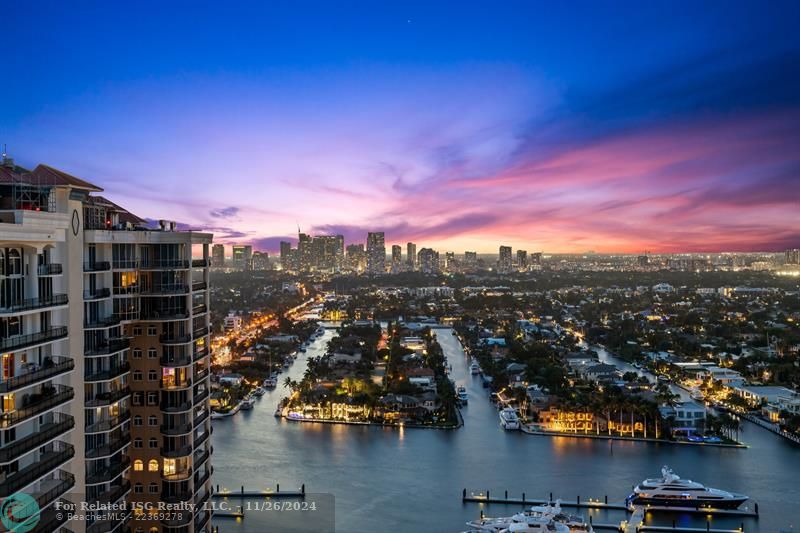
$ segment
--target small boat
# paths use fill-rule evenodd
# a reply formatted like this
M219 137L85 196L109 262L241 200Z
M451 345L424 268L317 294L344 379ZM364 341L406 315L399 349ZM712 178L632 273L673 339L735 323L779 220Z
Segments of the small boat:
M480 373L481 369L477 362L473 362L470 366L470 372L472 375L476 375Z
M459 402L465 405L468 403L468 395L465 387L460 385L457 389L457 395Z
M273 377L264 380L262 386L265 388L273 388L277 387L277 379Z
M260 397L264 395L266 392L266 391L262 386L258 386L253 392L253 395L257 396L255 397Z
M682 479L666 466L663 466L661 478L647 479L638 485L626 501L629 505L646 505L652 507L662 507L707 508L733 510L737 508L750 498L746 495L734 493L718 489L707 487L700 483L689 480Z
M248 396L243 399L239 407L243 410L249 410L253 409L255 402L254 398L248 395Z
M516 410L510 407L506 407L500 411L499 418L502 425L504 429L509 430L516 430L520 429L520 421L518 416Z

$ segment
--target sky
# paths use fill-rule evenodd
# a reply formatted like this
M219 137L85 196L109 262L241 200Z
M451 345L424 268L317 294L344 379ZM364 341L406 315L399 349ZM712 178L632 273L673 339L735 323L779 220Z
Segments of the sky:
M800 2L578 2L499 1L419 2L77 2L10 2L3 6L3 82L0 86L0 141L23 167L45 163L104 187L106 196L144 218L173 219L185 226L214 232L216 242L249 244L270 252L298 232L344 235L346 242L365 242L367 231L385 231L387 245L412 241L444 251L496 252L499 245L545 252L661 252L780 251L800 243Z

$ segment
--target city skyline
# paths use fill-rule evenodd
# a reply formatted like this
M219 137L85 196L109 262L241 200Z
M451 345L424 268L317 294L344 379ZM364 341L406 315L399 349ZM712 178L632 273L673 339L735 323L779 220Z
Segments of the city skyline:
M147 219L167 212L183 226L214 232L218 241L278 252L279 242L295 235L298 220L307 234L343 234L346 242L362 242L367 232L385 232L391 243L419 242L438 250L495 251L497 244L551 252L657 252L777 251L798 246L800 229L795 214L800 203L799 77L792 66L799 53L792 26L799 6L786 2L763 7L746 4L618 6L625 16L600 5L579 10L512 3L503 8L467 5L455 12L442 6L371 6L361 9L317 4L300 22L286 7L246 5L214 10L197 7L185 27L175 28L170 7L142 19L118 5L73 11L65 6L10 5L5 13L11 46L4 65L27 83L0 87L5 112L0 122L0 139L23 167L43 161L73 175L105 183L108 197ZM33 16L42 32L34 42L22 34ZM134 34L148 34L146 44L127 37ZM75 37L74 27L88 28ZM56 62L49 52L61 50Z

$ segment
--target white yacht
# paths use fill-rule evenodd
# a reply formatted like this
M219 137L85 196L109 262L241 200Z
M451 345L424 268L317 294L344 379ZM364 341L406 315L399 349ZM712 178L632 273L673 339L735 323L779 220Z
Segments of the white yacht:
M253 409L255 402L254 398L249 395L243 399L239 407L243 410L249 410Z
M682 479L669 468L664 465L661 478L647 479L638 485L627 499L629 505L644 505L662 507L679 507L729 509L736 509L743 503L749 499L746 495L733 493L704 486L703 484L689 480Z
M509 430L518 430L520 427L520 421L518 416L516 410L510 407L506 407L500 411L499 418L500 418L500 422L504 429Z
M466 523L472 531L502 533L509 532L564 533L570 533L569 527L562 523L555 521L552 517L540 515L532 514L526 512L516 514L510 517L490 518L484 518Z
M257 396L255 397L260 397L264 395L266 391L262 386L259 386L253 391L253 395Z
M264 380L262 386L266 388L273 388L277 387L278 380L274 377L270 377L270 378Z
M473 362L470 366L470 372L472 375L476 375L480 373L481 369L477 362Z

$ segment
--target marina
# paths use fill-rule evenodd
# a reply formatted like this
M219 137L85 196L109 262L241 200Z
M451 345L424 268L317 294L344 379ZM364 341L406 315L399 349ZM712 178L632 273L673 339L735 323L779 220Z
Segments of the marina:
M456 431L425 431L413 429L313 423L296 424L273 416L283 393L282 387L266 392L254 409L215 423L226 428L211 435L214 446L214 483L222 487L260 487L266 482L296 487L302 482L335 496L337 531L380 531L385 523L404 524L398 531L439 533L464 530L464 524L478 515L510 516L528 506L548 503L547 492L564 499L562 505L581 502L584 516L599 531L604 523L616 529L630 516L623 503L635 484L655 473L653 469L667 464L689 477L751 496L760 506L759 518L740 514L718 514L708 524L706 515L685 510L678 515L650 509L643 528L660 527L675 531L723 531L772 532L798 525L800 517L795 505L800 499L793 473L784 466L800 463L800 450L789 442L746 422L743 428L743 440L750 448L743 450L705 446L674 446L657 443L552 437L532 439L520 432L504 430L479 376L470 375L470 362L449 329L435 330L451 366L451 378L464 386L470 398L469 407L462 407L463 427ZM271 527L269 516L251 511L243 522L213 518L222 532L259 533ZM335 333L328 324L325 334L313 341L287 372L294 380L304 372L306 358L322 354L328 341ZM465 492L463 487L484 487L483 495ZM358 479L352 475L358 470L366 473ZM258 490L248 498L265 497Z

